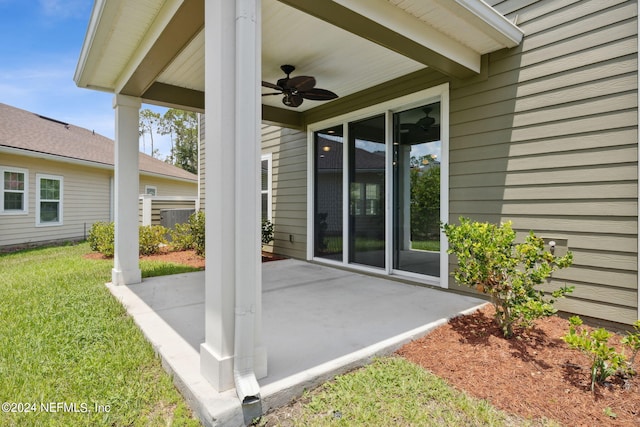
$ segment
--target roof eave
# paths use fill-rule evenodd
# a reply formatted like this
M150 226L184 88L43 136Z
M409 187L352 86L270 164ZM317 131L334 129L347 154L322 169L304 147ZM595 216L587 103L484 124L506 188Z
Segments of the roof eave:
M491 29L496 41L500 43L505 47L511 48L517 46L521 43L524 33L521 29L495 9L482 0L455 0L456 3L470 12L474 15Z

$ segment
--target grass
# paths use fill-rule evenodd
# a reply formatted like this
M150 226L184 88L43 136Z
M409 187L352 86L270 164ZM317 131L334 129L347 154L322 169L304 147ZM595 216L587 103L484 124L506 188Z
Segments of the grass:
M431 251L440 251L440 244L439 240L429 240L425 241L412 241L411 244L412 249Z
M118 301L112 296L103 284L109 280L112 260L87 260L82 256L90 251L87 243L74 246L29 250L0 255L0 318L3 324L0 339L0 402L13 402L36 410L28 413L0 412L0 425L32 425L55 426L83 425L106 426L194 426L199 425L161 366L152 348ZM143 263L141 267L145 276L153 275L160 267ZM171 271L172 267L162 266L163 271Z
M379 358L366 367L338 377L333 381L328 382L303 397L303 404L294 409L290 407L286 410L293 415L285 425L308 426L462 426L516 426L531 425L530 421L521 419L505 413L494 408L486 401L473 398L449 386L441 379L405 359L398 357ZM270 425L268 416L258 422L257 425Z

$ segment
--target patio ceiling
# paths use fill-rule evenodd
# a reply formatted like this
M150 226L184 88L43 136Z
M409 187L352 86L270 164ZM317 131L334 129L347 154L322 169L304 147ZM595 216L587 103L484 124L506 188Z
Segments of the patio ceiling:
M523 34L518 28L481 0L262 0L262 80L274 83L283 76L280 65L289 63L297 67L292 75L310 75L316 78L318 87L331 90L341 97L362 93L373 87L429 67L455 78L467 78L480 72L481 55L507 47L517 46ZM138 97L149 103L204 111L204 0L152 0L116 1L96 0L75 77L78 86ZM303 122L300 116L327 102L306 100L299 108L284 107L279 96L264 96L263 100L263 117L267 120L295 127Z

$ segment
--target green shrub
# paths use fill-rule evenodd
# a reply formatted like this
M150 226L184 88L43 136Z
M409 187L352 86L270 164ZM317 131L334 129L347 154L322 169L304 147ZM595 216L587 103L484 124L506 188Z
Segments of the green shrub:
M170 232L172 242L172 246L173 250L180 251L188 250L194 248L194 238L192 233L190 223L182 223L180 224L176 224Z
M496 320L506 338L513 336L515 327L529 327L535 319L552 315L557 311L552 305L554 300L572 291L573 287L564 287L552 293L553 298L546 300L544 292L534 288L545 280L553 271L570 266L572 262L571 251L561 258L544 249L544 240L539 238L531 231L522 244L515 244L516 233L512 230L510 222L498 225L488 223L472 222L466 218L460 218L460 225L443 224L443 229L449 241L448 253L456 255L458 259L458 266L453 276L460 284L468 286L490 296L496 312Z
M608 345L608 340L613 334L602 327L591 332L581 327L583 322L578 316L574 316L569 319L569 333L562 338L572 348L580 350L591 359L591 391L593 391L595 383L602 384L611 376L617 373L632 373L630 366L626 364L626 358L623 354L616 351L615 348Z
M269 244L269 243L273 241L274 229L274 225L270 220L266 219L262 221L262 223L261 240L263 245Z
M629 333L623 338L622 343L626 345L631 349L632 353L629 363L630 366L633 366L635 359L637 355L640 351L640 320L637 320L633 325L635 332Z
M203 211L198 211L190 216L189 221L189 225L193 239L193 248L198 255L205 256L205 215Z
M139 253L142 255L148 255L158 253L161 244L167 244L166 236L169 231L168 228L158 225L139 226Z
M107 257L113 257L114 253L114 222L95 222L89 230L88 241L91 249L101 253Z

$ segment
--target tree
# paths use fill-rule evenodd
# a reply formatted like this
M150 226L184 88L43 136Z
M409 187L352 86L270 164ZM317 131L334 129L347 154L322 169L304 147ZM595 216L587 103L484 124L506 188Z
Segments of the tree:
M176 166L193 173L197 173L198 163L198 123L196 113L175 109L169 109L164 113L158 127L160 135L170 135L172 147L170 155L167 157L167 161Z
M440 223L440 165L434 165L423 170L413 166L410 171L411 191L411 239L414 241L438 239ZM416 159L416 164L422 164L422 160Z
M139 120L139 134L142 138L143 146L143 152L146 152L146 142L145 135L149 135L151 146L151 157L157 157L159 153L154 147L154 142L153 137L154 129L156 129L160 122L160 114L152 111L148 109L144 109L140 111Z

